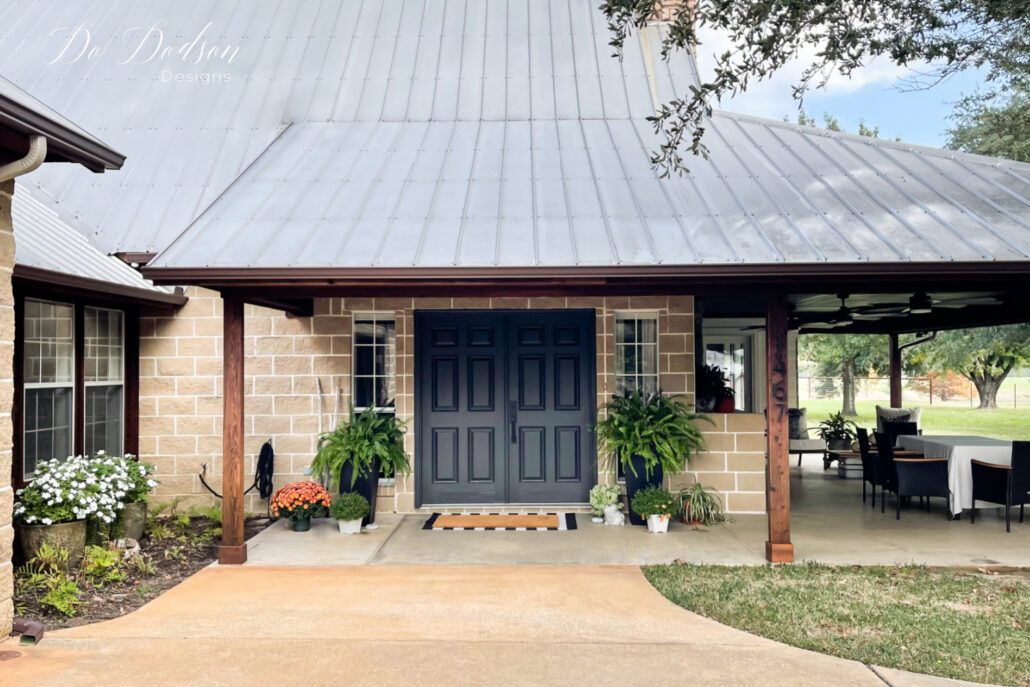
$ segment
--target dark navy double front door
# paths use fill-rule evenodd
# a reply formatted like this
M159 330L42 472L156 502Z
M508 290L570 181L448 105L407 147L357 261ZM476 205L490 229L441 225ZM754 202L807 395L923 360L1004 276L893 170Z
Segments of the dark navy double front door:
M595 420L595 322L593 310L490 311L420 311L415 313L417 465L420 504L495 503L578 503L587 501L589 488L596 482L595 442L590 428Z

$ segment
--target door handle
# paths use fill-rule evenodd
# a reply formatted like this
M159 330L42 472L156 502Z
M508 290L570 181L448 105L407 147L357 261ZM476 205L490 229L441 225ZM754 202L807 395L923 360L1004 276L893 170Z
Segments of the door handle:
M511 443L517 443L517 403L511 400L509 408L511 439Z

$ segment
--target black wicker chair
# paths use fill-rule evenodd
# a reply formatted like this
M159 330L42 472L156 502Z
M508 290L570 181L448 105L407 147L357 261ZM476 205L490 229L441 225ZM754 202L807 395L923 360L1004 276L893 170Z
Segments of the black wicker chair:
M918 425L914 422L889 422L884 424L884 432L889 439L891 446L897 447L897 438L902 435L913 436L918 434Z
M876 478L881 488L881 513L885 513L886 492L893 492L897 497L897 479L894 462L894 449L893 444L885 433L875 432L877 454L875 463L876 469Z
M948 481L948 458L895 458L893 462L897 481L896 488L897 502L896 519L900 519L902 497L920 496L926 498L927 512L930 508L929 497L943 497L946 502L945 512L948 520L950 520L950 491Z
M872 488L872 507L876 507L876 490L877 486L881 486L881 481L879 477L878 462L878 456L874 453L870 444L868 430L864 428L857 428L857 435L863 471L863 504L867 499L867 482Z
M1011 508L1018 504L1020 508L1019 522L1024 522L1024 505L1030 502L1030 441L1013 441L1012 466L999 465L976 460L971 461L972 465L973 496L974 502L970 520L975 523L975 501L979 500L1005 505L1006 532L1010 532L1011 516Z

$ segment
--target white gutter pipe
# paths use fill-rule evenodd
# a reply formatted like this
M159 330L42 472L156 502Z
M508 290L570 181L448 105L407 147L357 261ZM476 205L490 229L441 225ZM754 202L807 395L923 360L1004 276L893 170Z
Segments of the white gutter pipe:
M41 135L31 135L29 141L29 150L24 157L4 165L0 167L0 183L7 181L31 172L38 168L45 161L47 150L47 138Z

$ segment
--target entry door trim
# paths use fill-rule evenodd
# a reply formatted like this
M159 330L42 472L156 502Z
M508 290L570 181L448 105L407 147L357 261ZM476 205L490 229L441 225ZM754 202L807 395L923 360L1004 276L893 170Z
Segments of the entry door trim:
M506 318L505 331L512 316L533 312L589 314L594 326L588 333L586 348L589 369L580 372L587 376L587 398L582 400L589 408L590 422L580 430L587 449L582 469L587 470L586 480L589 486L597 484L597 445L592 436L597 411L596 400L597 396L596 379L597 373L596 310L587 308L573 309L561 308L557 309L417 309L413 314L414 351L412 372L414 403L414 413L412 425L409 430L415 432L415 450L412 458L414 470L414 499L416 508L454 505L463 507L476 506L490 506L501 507L533 504L511 501L511 486L508 474L504 475L504 502L465 503L457 504L438 503L426 504L423 499L422 489L423 448L423 434L420 420L424 415L424 401L421 387L422 345L418 338L420 332L419 321L423 316L439 314L499 316ZM507 404L510 397L510 374L504 374L502 401ZM584 502L547 503L548 507L581 506ZM505 343L505 365L509 365L511 353ZM506 421L503 428L505 432L510 431ZM510 474L510 467L505 472Z

